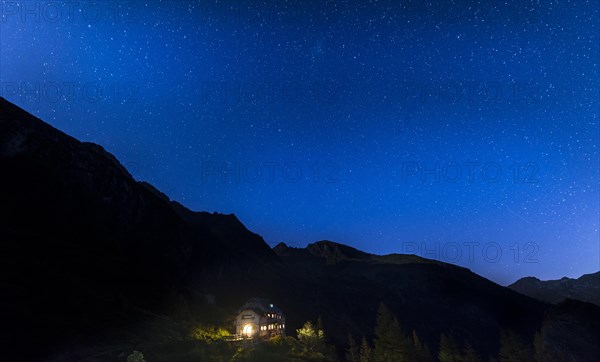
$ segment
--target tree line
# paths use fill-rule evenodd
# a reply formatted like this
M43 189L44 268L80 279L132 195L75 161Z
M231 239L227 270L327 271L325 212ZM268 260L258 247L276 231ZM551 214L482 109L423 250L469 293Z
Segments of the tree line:
M373 339L369 340L364 336L357 340L349 333L347 347L340 356L333 345L327 343L326 333L320 318L314 323L308 320L301 328L296 330L297 337L287 336L276 336L265 341L247 340L237 343L228 342L227 338L230 333L223 327L196 326L191 333L193 343L189 343L184 340L167 344L164 349L144 350L153 356L146 361L164 361L175 362L192 360L222 362L262 362L269 361L292 362L316 362L335 361L360 362L516 362L528 361L544 362L560 360L543 352L540 334L536 334L533 345L523 341L522 337L513 331L505 330L500 332L500 349L495 355L489 356L479 353L468 340L461 344L450 333L441 333L439 345L431 346L424 342L415 330L409 333L404 330L396 317L382 302L377 313ZM143 353L136 351L127 357L128 362L145 362Z
M414 329L409 335L403 330L395 315L381 302L378 310L372 345L363 335L359 344L350 333L348 337L348 346L345 356L347 362L482 362L512 362L549 361L548 357L543 351L540 334L535 335L533 346L528 345L518 334L510 330L504 330L500 332L500 347L497 356L483 356L467 341L461 346L452 335L441 333L438 353L434 353L419 337Z

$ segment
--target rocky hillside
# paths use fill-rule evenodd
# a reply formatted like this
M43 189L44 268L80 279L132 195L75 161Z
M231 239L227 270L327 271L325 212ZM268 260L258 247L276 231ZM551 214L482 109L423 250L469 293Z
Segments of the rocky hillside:
M561 302L567 299L572 299L592 303L600 306L600 271L592 274L587 274L575 279L565 277L558 280L554 280L542 281L534 277L529 277L523 278L508 286L511 289L523 294L537 299L543 301L554 304Z
M566 361L597 361L600 354L600 346L597 342L600 338L600 308L588 303L567 299L548 311L545 317L536 346L538 350L542 350L538 357L540 362Z
M273 248L298 279L308 285L311 291L298 298L305 306L294 304L292 308L304 311L311 309L313 313L322 315L324 321L335 331L348 331L358 336L365 334L370 337L378 302L383 301L395 313L407 332L415 330L433 345L439 342L439 336L442 331L453 334L461 341L468 340L481 351L491 352L497 348L499 329L514 329L525 335L533 337L535 330L540 327L547 305L520 295L479 276L464 268L411 255L393 255L381 256L365 253L347 246L329 241L321 241L309 245L305 248L291 248L282 243ZM340 344L346 336L342 334L332 333L332 338L337 338Z
M277 258L259 236L249 231L232 215L193 213L180 205L175 205L148 184L136 182L123 166L99 145L79 141L59 131L0 97L0 202L3 214L0 220L1 249L0 256L0 271L3 277L3 326L8 332L8 345L27 353L41 353L49 349L60 349L69 339L92 335L106 325L113 325L123 320L122 313L131 305L157 311L164 307L165 297L195 281L207 289L223 280L243 282L244 278L231 278L252 272L269 275L277 264L266 262ZM31 342L35 341L36 348L28 348Z

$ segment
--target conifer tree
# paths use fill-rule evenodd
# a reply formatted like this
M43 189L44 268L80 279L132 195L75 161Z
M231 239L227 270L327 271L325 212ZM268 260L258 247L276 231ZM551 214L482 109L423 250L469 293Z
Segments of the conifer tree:
M375 328L374 351L374 362L401 362L413 360L413 346L409 339L404 335L396 318L382 302L377 315L377 324Z
M359 351L355 341L351 333L348 333L348 338L349 346L346 351L346 360L349 362L359 362Z
M455 339L451 336L447 336L446 334L442 334L440 340L440 350L438 356L439 362L459 362L461 358L461 353L458 344Z
M372 350L369 344L364 336L363 337L361 343L359 355L359 362L372 362Z
M503 330L500 334L500 349L498 357L499 362L507 362L530 361L534 360L534 354L532 349L524 343L518 334L511 330Z
M315 329L315 328L311 321L307 321L302 328L297 330L298 339L308 352L325 352L324 335L322 330Z
M463 353L462 362L481 362L482 360L481 358L469 342L470 341L466 341L463 349Z
M412 336L413 340L414 350L414 360L417 362L430 362L434 360L429 349L425 344L421 342L415 330L413 330Z

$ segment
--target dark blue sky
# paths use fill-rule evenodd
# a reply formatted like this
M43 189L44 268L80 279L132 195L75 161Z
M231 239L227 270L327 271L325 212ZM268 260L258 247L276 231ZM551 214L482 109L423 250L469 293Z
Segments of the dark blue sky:
M599 111L599 1L529 1L508 5L503 1L447 1L427 2L390 0L337 3L332 1L136 1L126 2L0 1L0 75L1 95L76 138L101 144L126 165L137 179L148 181L192 209L233 213L271 245L281 241L297 246L324 239L342 242L372 253L412 252L462 265L502 284L530 274L542 278L572 277L599 270Z

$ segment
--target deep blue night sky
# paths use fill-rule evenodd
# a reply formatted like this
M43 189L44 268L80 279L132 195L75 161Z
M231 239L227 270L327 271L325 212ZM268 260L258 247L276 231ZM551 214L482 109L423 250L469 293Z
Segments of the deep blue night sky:
M459 264L504 285L528 274L544 279L577 276L599 270L599 143L599 1L525 1L517 5L502 1L370 1L337 3L333 1L137 1L125 2L1 1L0 52L1 95L76 138L100 144L119 158L138 180L146 180L191 209L234 213L252 230L262 235L270 245L283 241L295 247L326 238L375 253L410 252Z

